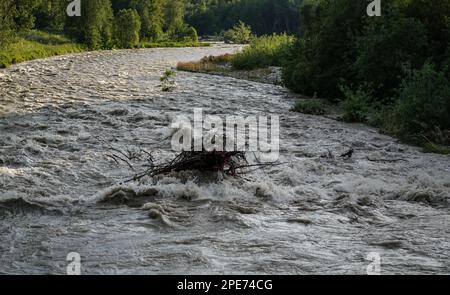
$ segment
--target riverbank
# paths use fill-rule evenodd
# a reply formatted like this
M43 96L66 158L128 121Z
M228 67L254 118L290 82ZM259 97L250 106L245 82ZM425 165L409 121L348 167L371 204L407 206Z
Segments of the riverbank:
M239 70L234 68L231 63L231 59L234 55L228 54L220 56L206 56L199 61L179 62L177 65L177 70L196 73L202 73L227 77L262 83L277 85L282 85L281 72L281 67L273 67L259 68L248 70Z
M272 66L257 68L252 68L247 70L241 69L236 69L233 65L233 60L236 55L227 54L220 56L206 56L197 61L181 62L177 63L177 69L182 71L222 76L262 83L277 85L283 85L281 67L276 67ZM311 115L323 116L332 119L351 123L356 122L364 123L369 126L379 128L380 132L400 137L396 134L389 132L380 122L379 113L367 111L366 109L362 114L358 104L351 104L347 101L339 103L332 103L325 99L321 99L316 97L308 97L303 95L299 95L300 99L292 106L291 111ZM450 154L450 146L445 145L434 142L425 137L415 136L413 140L405 138L400 138L406 143L421 147L424 152L442 154L446 155ZM354 116L364 116L364 120L354 120ZM372 113L372 116L368 117L367 113ZM442 137L446 136L443 132Z
M12 43L5 46L4 48L0 49L0 68L6 68L13 64L21 63L25 61L60 55L75 53L86 51L86 49L83 45L75 43L62 35L48 33L37 31L33 31L21 34Z
M283 54L296 38L285 34L278 35L274 34L269 36L254 37L248 46L242 47L240 51L234 54L227 54L220 56L206 56L198 61L182 62L178 63L177 68L184 71L213 74L251 81L277 85L282 85L282 73L281 68L284 58Z
M90 51L84 45L74 42L63 35L59 34L49 33L41 31L29 31L18 36L13 43L6 45L6 47L0 50L0 68L6 68L12 65L26 61L48 57ZM208 47L212 45L207 42L186 42L164 41L162 42L141 42L134 48L170 48L193 47Z

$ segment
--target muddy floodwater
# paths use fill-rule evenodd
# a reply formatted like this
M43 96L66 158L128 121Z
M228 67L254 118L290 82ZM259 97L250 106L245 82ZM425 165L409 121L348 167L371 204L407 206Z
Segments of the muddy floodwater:
M95 52L31 61L0 71L0 274L66 274L68 252L81 254L81 274L365 274L372 258L379 256L381 274L450 274L450 156L422 153L420 149L402 144L372 128L289 111L297 97L282 87L225 77L179 72L175 78L177 86L173 92L162 92L159 79L165 70L176 65L177 61L196 60L206 55L234 52L239 47L228 45L217 45L207 48L152 49ZM194 108L202 108L205 114L228 115L280 115L280 161L287 164L256 170L240 178L191 172L177 173L153 179L146 178L137 183L119 184L134 174L126 165L118 165L106 156L111 150L146 149L159 159L170 159L176 154L170 150L170 124L177 115L192 115ZM352 158L346 159L337 156L351 148L355 151Z

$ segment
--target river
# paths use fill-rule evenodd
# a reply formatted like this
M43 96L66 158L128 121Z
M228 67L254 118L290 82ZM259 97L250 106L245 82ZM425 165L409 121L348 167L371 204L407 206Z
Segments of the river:
M216 55L235 51L239 48L230 44L203 48L151 49L93 52L30 61L0 71L0 274L66 274L68 252L80 253L82 274L365 274L374 257L379 257L381 274L450 274L450 156L423 153L417 148L406 145L369 127L289 111L298 97L282 87L226 77L180 72L176 75L177 88L172 92L162 92L159 79L165 70L176 65L177 61L197 60L206 55ZM119 165L105 156L113 148L122 150L144 148L153 151L158 158L168 159L174 155L167 144L170 122L179 114L193 114L193 108L202 108L206 114L273 115L280 116L280 161L287 164L254 171L242 178L226 177L219 180L187 172L121 185L120 182L133 175L126 165ZM336 156L350 148L356 152L349 160ZM133 200L125 205L114 201L118 195ZM336 157L326 157L330 150Z

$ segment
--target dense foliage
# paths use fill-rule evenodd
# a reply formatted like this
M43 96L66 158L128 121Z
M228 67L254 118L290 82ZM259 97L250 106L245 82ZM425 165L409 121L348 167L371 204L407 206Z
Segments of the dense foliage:
M250 46L244 48L242 52L235 54L232 60L232 64L234 68L239 69L251 70L257 68L263 68L269 66L282 66L285 62L286 53L294 41L294 38L285 34L278 35L274 34L273 35L263 36L252 39Z
M90 1L82 1L81 10L81 17L67 17L65 28L66 31L78 41L85 44L90 48L95 49L112 47L113 25L114 17L112 8L109 0L94 0Z
M402 81L398 91L398 98L395 103L391 117L392 122L389 126L394 129L394 133L401 134L418 134L430 137L441 144L445 144L448 139L441 136L441 131L450 131L450 81L448 73L437 70L433 65L426 63L422 68L408 72L406 76Z
M114 35L116 43L119 47L124 48L131 48L137 46L139 42L141 27L141 23L139 15L136 10L132 9L123 9L118 12L115 18L114 31Z
M255 34L260 35L276 33L297 33L300 26L299 8L303 0L188 0L186 6L188 23L195 27L199 31L200 35L217 35L231 28L241 20L252 27Z
M224 33L224 39L225 43L229 43L246 44L250 43L251 40L253 36L251 27L247 25L243 22L241 21L240 20L238 24L237 24L232 28L228 30Z
M13 0L2 0L0 3L0 48L4 47L8 43L9 43L12 37L14 30L15 25L14 20L15 13Z
M349 121L366 121L372 117L386 116L380 120L386 129L403 136L409 134L421 134L433 139L432 133L437 129L449 129L450 115L449 71L450 61L450 0L400 0L382 1L382 17L368 17L366 13L367 2L351 0L305 0L301 9L302 31L300 37L287 55L288 61L283 70L283 77L286 85L295 91L311 95L315 93L332 101L344 98L342 105L345 112L344 118Z
M138 39L146 42L175 41L191 42L198 40L197 31L185 22L186 6L188 2L183 0L81 0L81 16L67 16L66 9L70 2L65 0L2 0L0 4L0 46L4 46L14 40L14 36L27 30L34 29L63 33L69 36L78 42L84 44L91 49L97 49L117 47L129 47L136 44ZM126 32L131 33L130 40L124 40ZM139 25L138 37L134 31ZM129 16L133 18L129 20L124 20ZM124 10L127 10L127 16L124 15ZM120 30L117 24L121 23Z

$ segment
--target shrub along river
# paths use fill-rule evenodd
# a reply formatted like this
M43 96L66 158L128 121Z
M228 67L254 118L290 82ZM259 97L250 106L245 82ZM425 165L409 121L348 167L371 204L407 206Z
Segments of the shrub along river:
M78 252L81 256L82 274L365 274L374 251L381 259L381 274L450 274L450 156L423 153L417 148L404 145L372 128L288 111L298 98L282 87L226 77L180 72L176 75L177 88L172 92L161 92L159 77L178 61L197 60L206 55L217 55L235 51L238 47L230 45L218 45L208 48L149 49L84 53L27 62L0 71L0 274L65 274L67 253ZM119 166L105 155L113 148L121 150L143 148L153 152L158 159L168 159L174 156L168 140L170 123L178 114L191 115L196 107L203 108L204 114L280 115L280 160L288 164L253 171L243 178L224 177L218 182L218 176L184 172L122 185L117 184L133 174L126 165ZM351 148L355 150L353 157L346 159L337 156ZM328 157L328 150L337 157Z

